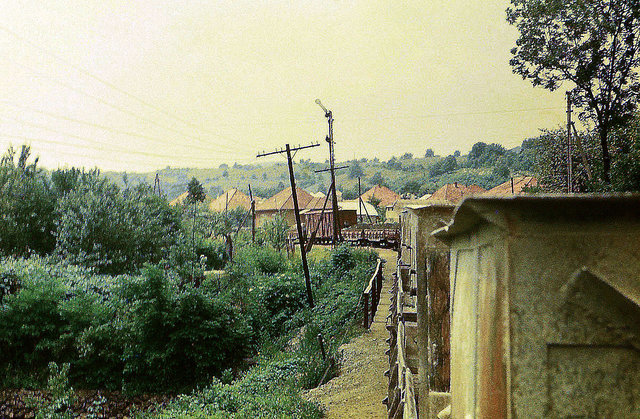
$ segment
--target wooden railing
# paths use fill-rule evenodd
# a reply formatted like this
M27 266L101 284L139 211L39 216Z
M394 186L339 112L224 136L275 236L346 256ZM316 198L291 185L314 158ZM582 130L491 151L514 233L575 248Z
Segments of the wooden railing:
M383 277L382 273L383 267L383 261L379 258L375 271L363 292L363 328L369 329L374 318L379 303Z
M417 419L418 415L416 403L416 395L414 383L414 375L408 366L406 349L407 339L407 321L412 322L415 313L404 311L404 300L407 295L403 289L402 279L398 279L400 268L397 273L393 275L390 303L390 310L387 328L390 334L389 341L390 348L387 353L389 357L389 370L384 374L389 377L388 395L384 402L387 406L389 418Z

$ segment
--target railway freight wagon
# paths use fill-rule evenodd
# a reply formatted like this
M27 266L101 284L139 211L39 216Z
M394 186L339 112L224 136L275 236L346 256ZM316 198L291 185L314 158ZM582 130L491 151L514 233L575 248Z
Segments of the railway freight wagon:
M341 233L343 240L353 245L389 248L398 248L400 241L400 228L399 224L393 223L387 223L383 224L360 224L342 229Z
M450 245L451 263L451 418L640 418L640 195L541 195L505 198L468 198L457 208L453 221L433 234Z
M324 211L318 210L308 210L300 212L303 218L305 237L312 237L314 244L324 244L331 243L333 236L333 212L329 210ZM355 210L347 210L339 209L339 220L342 227L347 227L356 224L357 215Z

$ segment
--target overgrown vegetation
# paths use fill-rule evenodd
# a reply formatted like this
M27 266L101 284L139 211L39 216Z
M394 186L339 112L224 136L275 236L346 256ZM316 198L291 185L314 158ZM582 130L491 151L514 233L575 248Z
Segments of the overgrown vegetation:
M178 278L154 266L146 266L139 275L114 277L96 274L81 268L52 263L46 259L2 260L1 276L16 276L20 291L4 297L0 312L0 384L5 387L41 387L46 379L46 366L51 361L70 364L69 378L77 387L142 392L179 391L207 381L211 377L240 362L251 351L253 335L246 316L224 295L220 295L208 287L195 288L190 284L179 286Z
M7 388L43 388L52 376L50 362L64 366L64 378L76 388L97 388L123 391L130 394L154 392L184 392L199 386L207 386L189 396L180 396L162 413L166 418L185 413L197 417L320 417L318 407L301 399L297 392L301 388L313 388L336 373L335 351L357 329L358 298L375 265L375 254L343 247L332 252L328 258L310 259L316 303L315 309L307 308L302 270L298 258L290 259L269 245L251 246L244 240L226 269L228 273L221 281L206 277L197 287L164 265L144 265L137 273L116 275L103 274L95 267L82 267L59 259L59 255L24 258L6 257L0 261L1 294L0 319L0 386ZM322 359L317 334L322 334L329 358ZM256 359L257 365L246 371L248 357ZM41 405L40 411L48 410L50 405Z
M331 253L329 257L312 264L312 278L314 283L316 307L312 310L305 305L305 292L301 269L297 261L287 265L265 261L268 252L258 255L261 250L248 248L237 256L234 263L244 268L230 272L229 284L240 284L248 293L245 303L246 313L251 318L253 330L260 338L255 366L233 379L226 373L208 386L187 396L180 396L161 413L160 417L234 417L239 418L272 417L321 418L321 411L317 406L300 398L298 391L302 388L312 388L336 374L336 349L358 330L356 315L359 311L358 303L363 287L375 268L376 255L367 251L355 251L348 247L340 247ZM322 335L328 358L322 358L317 334ZM276 260L281 257L271 251ZM247 269L251 274L241 275Z

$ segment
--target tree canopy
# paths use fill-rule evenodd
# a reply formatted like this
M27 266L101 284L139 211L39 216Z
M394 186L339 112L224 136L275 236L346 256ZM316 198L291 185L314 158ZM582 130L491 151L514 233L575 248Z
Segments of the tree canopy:
M187 188L188 190L188 201L193 203L198 202L202 202L205 200L206 196L204 188L200 182L194 177L193 177L189 183Z
M624 123L632 116L640 90L637 68L640 64L638 53L640 38L637 33L640 29L640 3L634 0L511 0L511 7L507 9L507 21L519 30L520 36L511 52L513 56L510 62L514 72L531 81L533 85L552 90L559 88L564 81L575 85L571 97L572 103L582 109L581 119L593 123L598 131L602 156L603 170L602 174L605 182L610 182L610 157L608 136L612 129Z

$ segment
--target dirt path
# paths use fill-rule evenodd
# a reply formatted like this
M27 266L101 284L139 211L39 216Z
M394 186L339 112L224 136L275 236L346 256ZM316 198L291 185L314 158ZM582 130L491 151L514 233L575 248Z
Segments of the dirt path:
M391 283L391 274L396 270L396 254L393 250L377 249L378 254L387 262L384 269L384 280L379 306L370 331L341 346L342 354L340 375L323 385L306 393L308 399L320 402L326 410L326 418L387 418L386 407L381 403L387 394L388 379L383 375L388 368L388 361L385 351L389 348L385 340L389 336L385 327L389 306L389 290Z

